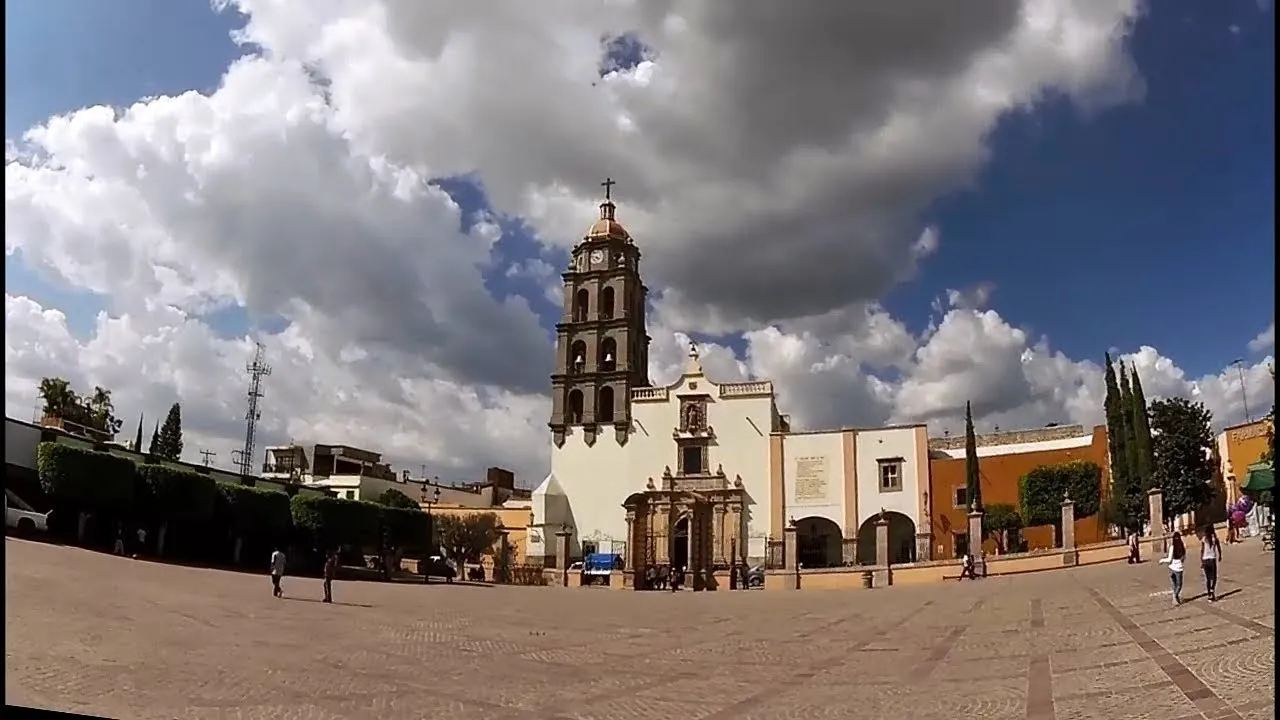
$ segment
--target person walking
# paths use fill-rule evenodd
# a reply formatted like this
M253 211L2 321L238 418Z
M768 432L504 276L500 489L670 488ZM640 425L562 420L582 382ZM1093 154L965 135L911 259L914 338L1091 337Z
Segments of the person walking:
M1128 564L1136 564L1140 563L1140 544L1139 535L1135 532L1131 531L1128 538L1128 547L1129 551Z
M338 555L336 551L331 551L328 555L325 562L323 572L323 589L324 595L323 602L328 603L332 603L332 583L335 577L338 566Z
M971 554L967 553L962 557L962 570L958 580L962 580L967 577L976 580L973 558Z
M1212 525L1208 525L1203 529L1202 538L1201 564L1205 582L1206 593L1210 602L1215 602L1219 563L1222 555L1221 544Z
M1173 595L1173 602L1175 606L1181 604L1181 593L1183 586L1184 561L1186 554L1186 549L1180 534L1174 534L1172 540L1168 555L1160 560L1160 563L1169 565L1171 583Z
M124 528L123 523L118 523L116 535L113 550L113 554L120 556L126 555L124 537Z
M270 571L273 588L273 596L280 599L283 595L281 583L285 571L286 563L286 555L278 548L273 550L270 559Z

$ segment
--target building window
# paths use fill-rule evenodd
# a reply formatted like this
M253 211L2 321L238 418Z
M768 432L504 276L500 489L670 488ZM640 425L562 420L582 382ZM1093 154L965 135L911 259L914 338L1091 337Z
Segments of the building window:
M687 475L694 475L701 474L705 471L703 465L703 447L696 445L686 445L681 448L681 473Z
M899 458L893 459L884 459L878 460L879 470L879 486L880 492L897 492L902 490L902 467L903 461Z
M346 499L354 500L356 496L356 490L347 490L346 493Z
M967 508L968 506L967 487L958 487L953 489L954 507L959 508Z

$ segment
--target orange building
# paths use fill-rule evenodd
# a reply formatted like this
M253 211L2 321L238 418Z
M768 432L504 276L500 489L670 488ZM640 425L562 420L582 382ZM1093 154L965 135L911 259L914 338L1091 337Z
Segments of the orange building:
M1217 448L1221 463L1221 474L1226 488L1228 504L1234 503L1241 496L1240 485L1246 478L1248 466L1258 462L1268 446L1271 420L1263 419L1226 428L1217 438Z
M1110 485L1106 427L1098 426L1089 432L1081 425L1048 427L1040 429L997 432L976 436L982 500L985 505L1004 504L1019 507L1019 479L1035 467L1079 460L1095 461L1103 470L1103 489ZM968 525L969 499L966 493L964 436L930 439L930 492L932 511L933 559L957 558L968 546ZM1106 528L1098 516L1076 519L1075 536L1077 546L1106 540ZM1023 534L1029 550L1054 547L1054 530L1051 525L1024 529ZM984 551L992 555L997 549L993 540L984 542Z

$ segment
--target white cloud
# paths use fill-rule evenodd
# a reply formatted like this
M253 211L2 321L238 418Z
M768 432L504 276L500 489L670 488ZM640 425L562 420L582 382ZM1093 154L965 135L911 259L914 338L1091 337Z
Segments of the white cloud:
M28 417L39 377L61 374L80 387L111 386L130 429L138 410L155 419L175 399L183 400L190 458L202 447L217 450L222 464L240 444L249 338L220 339L199 316L214 308L241 304L256 317L283 315L291 326L265 341L276 372L267 380L262 441L347 442L379 450L408 468L469 477L486 464L507 464L531 482L546 468L550 340L522 296L494 299L481 276L495 265L499 227L488 217L462 233L458 206L428 178L473 173L498 211L529 223L546 247L563 250L590 221L602 176L618 177L623 218L640 241L655 298L652 357L655 380L679 372L689 333L740 336L740 356L723 343L704 346L703 362L718 378L773 377L785 411L804 427L921 420L945 427L971 399L986 423L1010 426L1100 417L1101 371L1093 362L1068 359L990 309L990 285L950 293L935 325L918 337L874 302L933 256L942 234L915 217L930 202L971 182L987 156L986 137L1002 115L1027 108L1053 89L1091 110L1131 98L1142 86L1123 45L1140 5L1136 0L993 0L979 6L906 0L869 13L859 2L799 15L769 2L730 6L714 0L603 3L486 1L444 5L404 0L239 0L250 20L243 37L264 49L233 64L216 91L144 100L126 109L90 108L51 119L6 148L6 249L47 277L110 299L87 341L72 336L60 311L6 294L6 412ZM1151 348L1133 354L1151 392L1200 396L1224 420L1243 415L1230 372L1193 380ZM633 29L654 51L639 68L598 78L601 36ZM558 254L497 268L556 302ZM1258 364L1248 371L1249 397L1265 395Z
M1266 329L1259 333L1248 345L1250 351L1255 353L1268 351L1274 348L1274 341L1275 329L1273 320Z

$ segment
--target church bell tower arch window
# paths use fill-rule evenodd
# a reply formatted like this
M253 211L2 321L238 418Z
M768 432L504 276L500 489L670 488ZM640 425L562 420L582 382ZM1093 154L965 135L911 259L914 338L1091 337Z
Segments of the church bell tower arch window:
M587 346L585 342L581 340L572 342L569 360L569 370L571 374L583 374L586 370L587 350Z
M572 389L568 394L567 420L570 425L579 425L583 423L584 403L584 399L582 391L577 389Z
M610 286L606 286L601 292L599 313L601 319L612 319L614 315L615 305L615 292L614 288Z
M585 288L580 288L575 292L572 311L572 318L574 322L584 322L589 319L590 299L590 292Z
M613 422L615 414L615 397L613 387L607 385L599 389L597 408L597 419L603 423L609 423Z
M616 370L618 362L618 351L617 342L611 337L606 337L601 343L600 348L599 367L602 372L612 372Z

